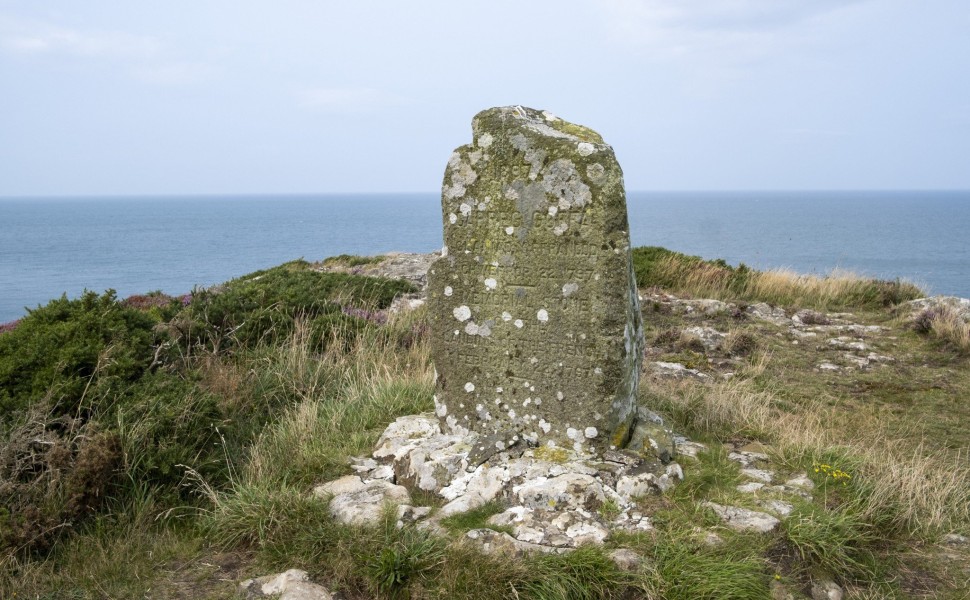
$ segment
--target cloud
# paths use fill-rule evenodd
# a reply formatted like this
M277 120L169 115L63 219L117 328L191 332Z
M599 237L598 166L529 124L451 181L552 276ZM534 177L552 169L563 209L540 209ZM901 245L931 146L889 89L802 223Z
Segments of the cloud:
M211 77L213 69L207 62L195 60L179 60L162 41L152 36L137 35L118 31L100 31L72 29L41 21L17 19L0 14L0 50L28 58L41 56L66 57L90 61L108 62L123 67L120 71L126 73L135 80L144 84L169 86L188 85L205 81Z
M9 52L21 54L57 54L95 58L149 59L158 55L162 49L160 43L153 37L106 31L83 31L65 28L45 23L0 18L0 46Z
M297 92L297 103L301 108L323 112L342 113L368 112L404 103L404 98L394 94L368 87L332 87L328 88L310 88Z
M718 62L747 62L777 50L777 46L799 42L800 36L795 31L809 21L866 0L678 0L674 2L663 0L604 0L604 17L614 39L627 47L637 49L657 60L672 60L701 54Z

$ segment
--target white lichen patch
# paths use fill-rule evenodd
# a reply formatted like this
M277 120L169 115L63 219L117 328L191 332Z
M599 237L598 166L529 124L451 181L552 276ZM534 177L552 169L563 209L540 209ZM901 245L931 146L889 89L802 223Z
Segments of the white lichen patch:
M580 438L581 434L577 429L570 427L566 429L566 435L568 439L572 440L576 440Z
M492 278L489 278L485 279L484 284L487 290L492 290L496 289L497 285L497 283L496 279Z
M568 297L577 291L578 291L579 287L578 283L568 283L562 286L562 293L564 297Z
M586 170L587 176L592 182L597 184L601 183L605 176L605 169L600 163L594 163L587 166Z
M558 206L554 205L548 208L548 212L549 216L554 217L557 215L558 211Z
M593 427L588 427L584 429L584 434L587 439L591 439L595 438L598 434L597 428Z
M502 316L503 321L507 322L511 320L512 320L512 314L507 311L503 311Z
M577 147L577 152L582 156L588 156L597 150L594 145L587 142L580 142Z
M466 305L462 305L453 309L453 314L456 319L461 322L468 320L471 316L471 309Z
M561 401L562 400L564 399L564 395L561 391L557 391L556 395L557 399Z
M478 335L479 331L479 325L470 320L465 327L465 332L469 335Z
M548 434L552 427L550 423L546 421L541 417L538 422L539 427L544 433Z
M450 213L448 219L449 217L449 221L452 225L456 223L458 218L456 214L454 213Z
M530 364L534 365L538 363L539 361L537 357L534 356L530 358Z
M463 216L467 217L471 212L472 208L469 204L465 203L461 203L459 207L459 211Z
M514 233L515 229L513 226L509 226L505 228L505 232L507 235L511 235Z
M443 292L446 297L448 297L452 296L453 292L453 288L451 286L447 286L444 288L444 292Z
M467 382L464 386L465 391L468 393L474 392L475 388L476 390L474 383L470 382Z
M553 228L553 233L557 236L561 236L567 231L569 227L567 223L561 223Z
M540 309L537 313L537 318L539 321L544 323L548 321L549 317L548 313L546 309Z
M520 329L524 326L524 322L520 319L516 319L514 322L515 327L520 328Z
M492 135L486 132L480 135L477 142L479 147L487 149L493 143L494 139Z

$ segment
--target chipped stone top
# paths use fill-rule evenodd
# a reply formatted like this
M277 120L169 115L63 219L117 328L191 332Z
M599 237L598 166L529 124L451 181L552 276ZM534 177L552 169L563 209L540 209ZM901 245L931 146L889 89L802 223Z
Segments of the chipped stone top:
M598 133L584 126L568 122L545 110L538 110L521 106L508 106L487 109L475 116L472 123L473 133L473 145L486 150L494 140L494 132L498 129L513 128L533 133L539 136L562 139L586 145L577 149L581 152L591 153L597 150L596 146L603 146L609 148Z

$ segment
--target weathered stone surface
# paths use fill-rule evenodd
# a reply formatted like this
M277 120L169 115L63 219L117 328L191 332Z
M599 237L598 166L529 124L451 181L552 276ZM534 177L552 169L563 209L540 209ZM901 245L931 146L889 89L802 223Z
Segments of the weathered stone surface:
M487 554L494 554L518 557L533 553L550 553L561 554L567 552L570 548L543 545L520 541L506 533L488 529L476 529L466 532L466 539L480 548Z
M248 600L271 597L281 600L331 600L332 596L325 587L311 582L307 573L297 569L292 569L282 573L243 581L239 586L239 596Z
M712 509L726 526L737 531L752 531L762 533L767 533L777 528L781 524L778 519L768 514L732 506L725 506L710 502L704 502L703 506Z
M641 456L654 458L666 464L672 460L675 453L675 444L672 430L666 427L661 417L655 413L641 406L637 410L637 421L626 449L639 453Z
M624 548L618 548L609 553L609 557L621 570L629 572L634 572L640 569L644 562L644 558L639 554L630 549Z
M330 512L338 522L346 524L369 524L378 522L386 504L411 504L410 495L406 488L381 479L363 481L358 475L350 475L315 487L313 491L316 496L322 498L330 498Z
M611 149L597 133L544 112L516 106L484 110L473 119L473 142L456 150L449 160L441 190L446 254L429 268L428 302L432 331L432 354L437 373L436 412L449 432L477 431L501 450L525 440L535 444L552 444L594 454L625 443L635 419L635 396L643 344L638 298L629 253L629 238L622 174Z
M701 380L709 380L710 376L695 369L688 368L679 363L675 363L659 361L649 362L649 370L651 375L656 378L663 379L672 379L679 380L689 378Z
M843 596L843 591L841 587L831 580L823 579L824 580L813 582L811 590L812 600L842 600Z

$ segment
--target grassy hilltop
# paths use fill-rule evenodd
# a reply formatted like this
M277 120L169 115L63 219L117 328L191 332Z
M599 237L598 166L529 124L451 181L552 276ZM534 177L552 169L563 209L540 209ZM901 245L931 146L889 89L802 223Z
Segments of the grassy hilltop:
M827 278L751 270L654 248L636 248L634 254L648 344L640 401L665 416L676 432L704 445L695 458L681 457L686 479L668 493L640 499L656 528L641 535L616 535L603 547L585 547L569 554L507 558L483 554L460 539L504 507L493 505L445 521L452 538L433 538L410 525L398 529L393 514L378 528L347 527L334 522L325 503L309 495L312 485L351 473L347 457L368 454L386 425L399 416L432 410L432 377L424 310L388 311L396 296L419 291L410 282L363 275L380 260L345 256L322 264L294 261L178 298L155 293L119 300L111 292L55 301L0 329L0 598L233 598L239 580L292 568L302 568L344 598L588 598L713 599L808 598L815 583L832 579L852 598L966 598L970 592L970 547L954 534L970 535L970 326L946 307L912 311L904 303L924 295L912 285L834 274ZM805 473L816 487L771 534L739 533L724 526L704 501L755 508L773 496L740 491L744 478L730 452L755 448L784 477ZM644 558L641 568L623 571L608 556L614 548L629 548ZM435 507L440 500L429 496L414 500Z

